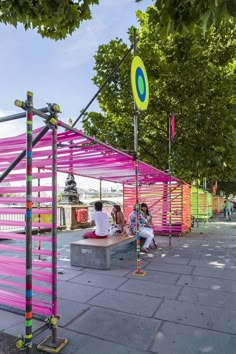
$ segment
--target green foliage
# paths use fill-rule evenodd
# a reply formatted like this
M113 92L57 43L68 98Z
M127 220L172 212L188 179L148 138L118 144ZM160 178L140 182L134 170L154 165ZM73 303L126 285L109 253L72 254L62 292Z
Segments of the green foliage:
M229 182L225 181L227 182L218 182L217 191L217 193L220 193L222 191L226 196L227 198L230 195L236 195L236 182L232 182L228 181Z
M38 32L41 36L56 40L63 39L70 34L72 34L80 25L82 21L91 19L91 14L90 7L94 4L99 4L99 0L81 0L77 1L67 0L18 0L6 1L2 0L0 3L0 23L9 24L17 27L18 22L19 23L23 24L25 29L36 28Z
M223 21L218 28L212 27L203 35L201 27L195 26L191 32L184 35L174 34L163 40L160 35L160 24L153 26L148 11L144 14L138 13L141 28L138 33L138 53L144 61L149 80L150 90L150 103L147 111L139 113L139 158L163 170L168 169L167 128L167 115L174 111L176 118L176 135L172 145L171 162L172 172L177 176L189 182L195 178L205 177L210 180L229 178L236 178L236 117L235 77L236 47L236 29L232 20ZM130 56L110 81L98 98L102 113L88 113L83 121L86 132L120 149L131 151L133 147L133 100L130 81L130 64L132 59ZM99 87L128 49L127 45L121 40L112 40L109 44L99 46L95 59L96 60L94 81Z
M41 36L56 40L63 39L80 27L82 21L91 19L91 6L95 4L99 5L99 0L11 0L13 1L0 0L0 23L9 24L17 27L18 22L23 24L25 29L36 28L38 32ZM236 15L236 4L235 0L154 0L155 7L150 7L149 10L150 21L152 25L160 24L160 33L164 36L174 32L178 32L182 33L187 30L191 30L194 24L201 23L204 33L211 24L218 25L223 20ZM139 2L143 0L133 0Z
M160 32L163 37L175 32L184 33L192 29L195 24L200 24L204 34L211 25L218 26L222 20L226 20L230 17L236 17L236 4L235 0L154 0L155 8L149 8L149 14L152 24L160 23ZM136 0L136 2L140 2L142 0Z
M25 29L36 28L38 32L41 36L56 40L63 39L80 27L82 21L91 19L91 6L95 4L99 5L99 0L26 0L11 0L13 1L0 0L0 23L9 24L16 27L19 23L23 24ZM182 33L188 30L192 30L193 25L201 22L204 33L211 24L218 25L223 20L236 16L236 0L154 0L155 7L150 7L148 11L151 25L160 24L160 33L164 36L174 32L178 32ZM137 2L143 1L141 0L134 0Z

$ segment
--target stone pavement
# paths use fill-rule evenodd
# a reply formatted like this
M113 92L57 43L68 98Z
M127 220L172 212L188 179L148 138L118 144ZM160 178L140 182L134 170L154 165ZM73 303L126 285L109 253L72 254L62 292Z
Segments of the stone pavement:
M132 274L136 268L136 257L134 243L119 249L112 255L112 269L104 271L70 266L69 255L69 242L79 239L83 231L62 232L58 233L58 312L62 316L59 321L58 336L66 338L70 341L60 353L67 354L142 354L146 353L167 354L236 354L236 216L232 216L234 221L226 223L222 216L192 230L192 233L180 238L172 238L172 248L168 248L168 237L159 237L158 242L161 247L150 254L142 254L142 269L148 273L145 277L138 277ZM0 309L0 334L10 334L14 336L24 333L24 317ZM42 328L43 322L33 319L33 342L37 344L50 335L50 330ZM6 348L6 341L0 344L0 354L13 353Z

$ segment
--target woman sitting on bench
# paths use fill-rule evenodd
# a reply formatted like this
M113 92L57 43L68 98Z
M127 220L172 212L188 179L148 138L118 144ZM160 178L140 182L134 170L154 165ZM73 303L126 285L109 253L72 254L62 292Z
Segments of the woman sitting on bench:
M125 218L123 212L121 211L121 207L117 204L115 204L112 209L111 215L113 220L113 224L111 226L110 231L110 235L123 234L125 235L126 233L126 227L125 229L126 223Z
M144 216L147 220L150 225L152 225L152 215L146 203L142 202L144 203L141 203L140 208L141 206L141 211L142 211Z
M97 201L94 205L95 209L91 217L91 226L96 226L96 227L95 231L90 231L86 232L83 236L83 238L87 239L88 238L94 238L98 239L105 238L108 236L109 228L109 219L108 215L104 212L103 213L102 208L103 206L101 201Z
M149 224L145 225L152 228L153 224L152 226L152 216L151 212L148 207L146 203L142 202L144 203L141 203L140 208L141 206L141 210L145 219L146 219L148 223ZM153 238L153 246L156 248L158 248L158 246L155 240L155 238Z
M151 248L151 243L153 242L154 238L154 234L153 230L147 220L144 216L142 212L139 203L138 208L138 212L136 209L136 205L134 205L133 210L131 213L129 217L130 226L130 230L132 234L136 234L137 230L136 226L137 222L137 211L138 213L139 232L139 236L145 238L145 241L143 246L141 249L142 252L149 253Z

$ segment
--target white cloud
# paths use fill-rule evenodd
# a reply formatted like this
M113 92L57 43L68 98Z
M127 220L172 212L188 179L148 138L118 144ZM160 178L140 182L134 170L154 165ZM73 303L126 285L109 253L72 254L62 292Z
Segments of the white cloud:
M98 47L101 42L101 38L102 34L108 30L107 25L102 17L98 16L91 21L88 21L82 24L80 28L72 37L68 38L63 47L63 52L64 56L62 61L60 57L59 66L60 64L61 68L70 69L78 67L84 64L93 60L93 56Z
M16 114L17 112L12 110L8 110L0 109L0 116L1 118L9 115Z
M70 69L77 68L89 62L92 67L93 64L93 57L97 49L100 44L108 43L113 38L120 37L126 40L128 39L127 32L129 27L133 25L137 25L137 21L135 11L139 8L144 7L144 4L135 4L133 0L101 0L99 6L93 6L92 11L92 20L83 22L79 29L63 43L63 47L59 48L62 49L62 54L60 51L60 58L57 59L59 67L63 69ZM151 4L146 4L147 6Z
M19 111L17 112L12 110L6 110L0 109L0 138L9 137L16 135L22 134L25 130L25 120L23 119L17 119L9 121L3 122L1 122L1 118L4 117L18 113L19 113Z
M21 134L26 132L26 118L20 118L4 122L1 122L1 118L20 113L19 111L8 110L0 109L0 138L17 136ZM41 118L37 117L37 119L34 115L35 119L33 121L33 129L44 126L43 120Z
M79 67L87 62L92 59L94 48L98 46L98 43L94 40L96 39L91 37L87 40L79 39L77 43L73 41L70 45L69 43L64 50L63 56L63 60L62 60L58 63L60 68L65 69L73 69Z

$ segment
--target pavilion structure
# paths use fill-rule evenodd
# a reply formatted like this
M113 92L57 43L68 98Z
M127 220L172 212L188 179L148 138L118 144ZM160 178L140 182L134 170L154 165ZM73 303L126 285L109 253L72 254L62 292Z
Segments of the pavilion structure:
M4 230L0 230L0 239L10 239L16 241L10 244L0 243L0 306L9 310L25 313L26 333L24 346L30 345L32 338L32 315L49 319L52 330L51 342L59 346L66 344L63 339L58 339L56 335L56 320L58 316L57 301L57 172L92 178L100 180L119 183L123 184L124 204L124 211L127 218L135 201L135 186L138 181L140 203L144 201L149 205L152 212L155 233L166 234L171 230L172 234L180 235L188 231L191 227L190 206L190 186L172 175L170 184L169 174L138 160L138 177L134 171L134 157L86 135L81 131L58 120L59 106L54 104L42 109L33 108L32 93L28 92L26 102L17 101L16 104L23 109L25 113L0 118L0 122L9 121L26 117L26 134L0 139L0 182L8 182L10 186L0 186L0 212L1 216L0 225L5 226L19 226L25 229L25 234ZM44 124L42 128L33 129L34 114L44 119ZM52 231L46 235L41 233L34 235L32 231L35 227L39 230L45 227ZM51 222L44 223L44 214L51 215ZM16 215L15 220L9 219L9 215ZM170 211L169 206L170 195L172 207ZM23 214L26 220L21 220ZM41 256L47 259L42 261Z

